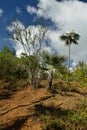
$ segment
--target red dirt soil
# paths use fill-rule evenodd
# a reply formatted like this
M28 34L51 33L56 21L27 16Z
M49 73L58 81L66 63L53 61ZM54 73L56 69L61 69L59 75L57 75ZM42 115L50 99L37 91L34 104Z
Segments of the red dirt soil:
M42 123L39 119L38 114L37 116L37 111L35 109L35 105L39 104L43 104L47 106L61 107L65 109L73 109L78 101L78 99L82 99L87 98L84 93L86 93L87 92L87 88L83 88L83 90L79 90L79 93L75 92L64 92L57 94L55 94L50 91L46 88L34 89L30 86L29 86L25 88L16 92L8 99L4 99L0 100L0 130L42 130L41 125L42 127Z

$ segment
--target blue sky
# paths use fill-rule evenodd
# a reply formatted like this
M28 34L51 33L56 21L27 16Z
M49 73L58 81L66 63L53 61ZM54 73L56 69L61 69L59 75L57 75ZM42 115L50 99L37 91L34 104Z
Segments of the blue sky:
M34 24L33 21L34 14L33 16L32 16L28 13L26 9L27 5L34 6L34 8L37 4L37 0L0 0L0 9L4 10L3 11L2 15L0 17L0 49L4 46L2 45L6 45L5 44L9 46L10 45L9 41L6 40L8 36L6 31L6 27L10 24L12 23L10 22L17 20L17 19L23 23L23 24L27 26L33 24Z
M87 0L80 1L76 0L69 0L67 1L65 0L61 2L54 0L0 0L0 48L1 50L4 45L12 46L12 43L8 40L9 37L6 31L6 29L10 24L11 26L12 21L14 21L18 20L26 26L28 26L36 23L34 22L35 18L39 18L45 23L48 25L51 25L52 27L49 31L48 38L49 43L48 43L50 47L48 48L47 49L51 51L53 49L57 52L62 54L67 55L68 51L67 47L65 47L65 45L59 41L58 36L65 32L65 31L74 29L75 31L81 35L81 38L77 47L76 46L72 46L71 57L71 59L74 59L76 63L77 62L80 60L87 62L87 57L86 59L87 53L87 34L87 17ZM62 29L60 30L59 31L59 26Z
M21 0L23 1L19 0L0 0L0 9L4 11L3 12L1 16L0 17L0 49L2 49L4 45L6 45L10 47L13 45L8 41L7 37L8 39L8 33L7 35L6 27L10 25L12 21L18 20L22 22L25 26L27 26L38 23L39 22L38 19L36 23L34 20L36 17L36 15L32 14L34 15L29 14L26 9L28 5L32 6L37 8L38 0ZM45 21L47 22L46 23L50 25L51 24L53 24L49 21L51 20L45 20L44 23L45 23ZM40 21L43 21L43 18L41 18L42 20Z

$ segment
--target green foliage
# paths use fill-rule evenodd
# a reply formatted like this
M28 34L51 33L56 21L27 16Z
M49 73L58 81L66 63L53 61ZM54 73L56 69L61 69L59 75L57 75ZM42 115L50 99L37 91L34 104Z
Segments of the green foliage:
M54 78L57 78L62 77L63 73L65 73L65 71L66 67L65 67L64 63L66 59L65 56L60 55L56 54L51 54L45 51L44 51L42 55L42 65L41 63L42 66L41 67L42 71L43 69L42 74L49 69L49 66L52 66L55 70Z
M41 104L37 107L37 109L40 119L44 124L43 127L42 125L43 130L58 130L56 129L61 130L86 130L87 128L87 100L85 99L80 101L79 102L76 106L74 110L68 110L67 108L67 110L60 108L56 108L53 106L45 106Z
M61 68L63 63L64 63L66 58L64 57L66 56L62 56L57 54L51 54L45 51L44 51L42 56L43 60L44 65L45 64L52 65L56 68Z
M27 73L25 65L25 60L22 58L18 58L13 54L15 53L11 51L8 47L4 47L2 51L0 53L0 77L1 79L12 80L15 78L20 78L18 79L23 78L27 78Z
M76 67L73 73L76 80L78 81L87 82L87 64L86 64L82 61L80 61L76 66Z
M9 48L5 47L2 51L1 53L0 51L0 76L1 78L5 77L3 78L7 77L7 75L11 73L12 64L11 60L12 62L13 56L10 51Z
M42 130L47 130L47 126L45 125L43 125L41 126Z
M61 120L57 118L53 119L55 120L51 120L47 127L50 128L48 129L54 128L54 130L58 129L63 130L65 129L65 126Z

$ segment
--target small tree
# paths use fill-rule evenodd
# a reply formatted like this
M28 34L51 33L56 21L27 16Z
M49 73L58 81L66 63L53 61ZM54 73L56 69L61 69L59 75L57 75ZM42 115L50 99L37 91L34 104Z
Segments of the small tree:
M25 68L23 59L21 57L20 59L15 56L15 51L14 50L10 50L10 48L9 48L6 46L5 46L0 53L0 78L5 79L8 81L9 80L13 80L15 78L23 78L28 75L25 74L28 72L25 72L26 68Z
M49 88L53 87L52 86L53 78L56 77L58 78L57 74L58 76L58 72L61 73L62 73L64 69L64 65L63 64L65 61L65 57L57 54L51 54L45 51L44 52L42 58L42 69L46 71L42 71L47 73L45 73L46 75L45 76L47 80L48 78Z

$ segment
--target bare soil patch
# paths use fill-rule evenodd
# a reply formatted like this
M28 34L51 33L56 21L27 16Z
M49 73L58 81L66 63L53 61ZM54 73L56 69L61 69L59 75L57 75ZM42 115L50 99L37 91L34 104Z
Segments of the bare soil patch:
M86 96L87 92L87 88L79 89L78 92L67 92L55 93L52 91L50 91L46 88L33 89L31 86L27 86L27 87L14 93L9 99L1 99L0 102L0 130L42 130L41 125L42 127L42 123L39 119L38 114L38 110L37 112L36 107L38 104L42 104L46 106L52 106L56 108L60 107L66 109L74 109L74 108L80 98L81 99L87 98ZM44 112L44 109L43 110Z

